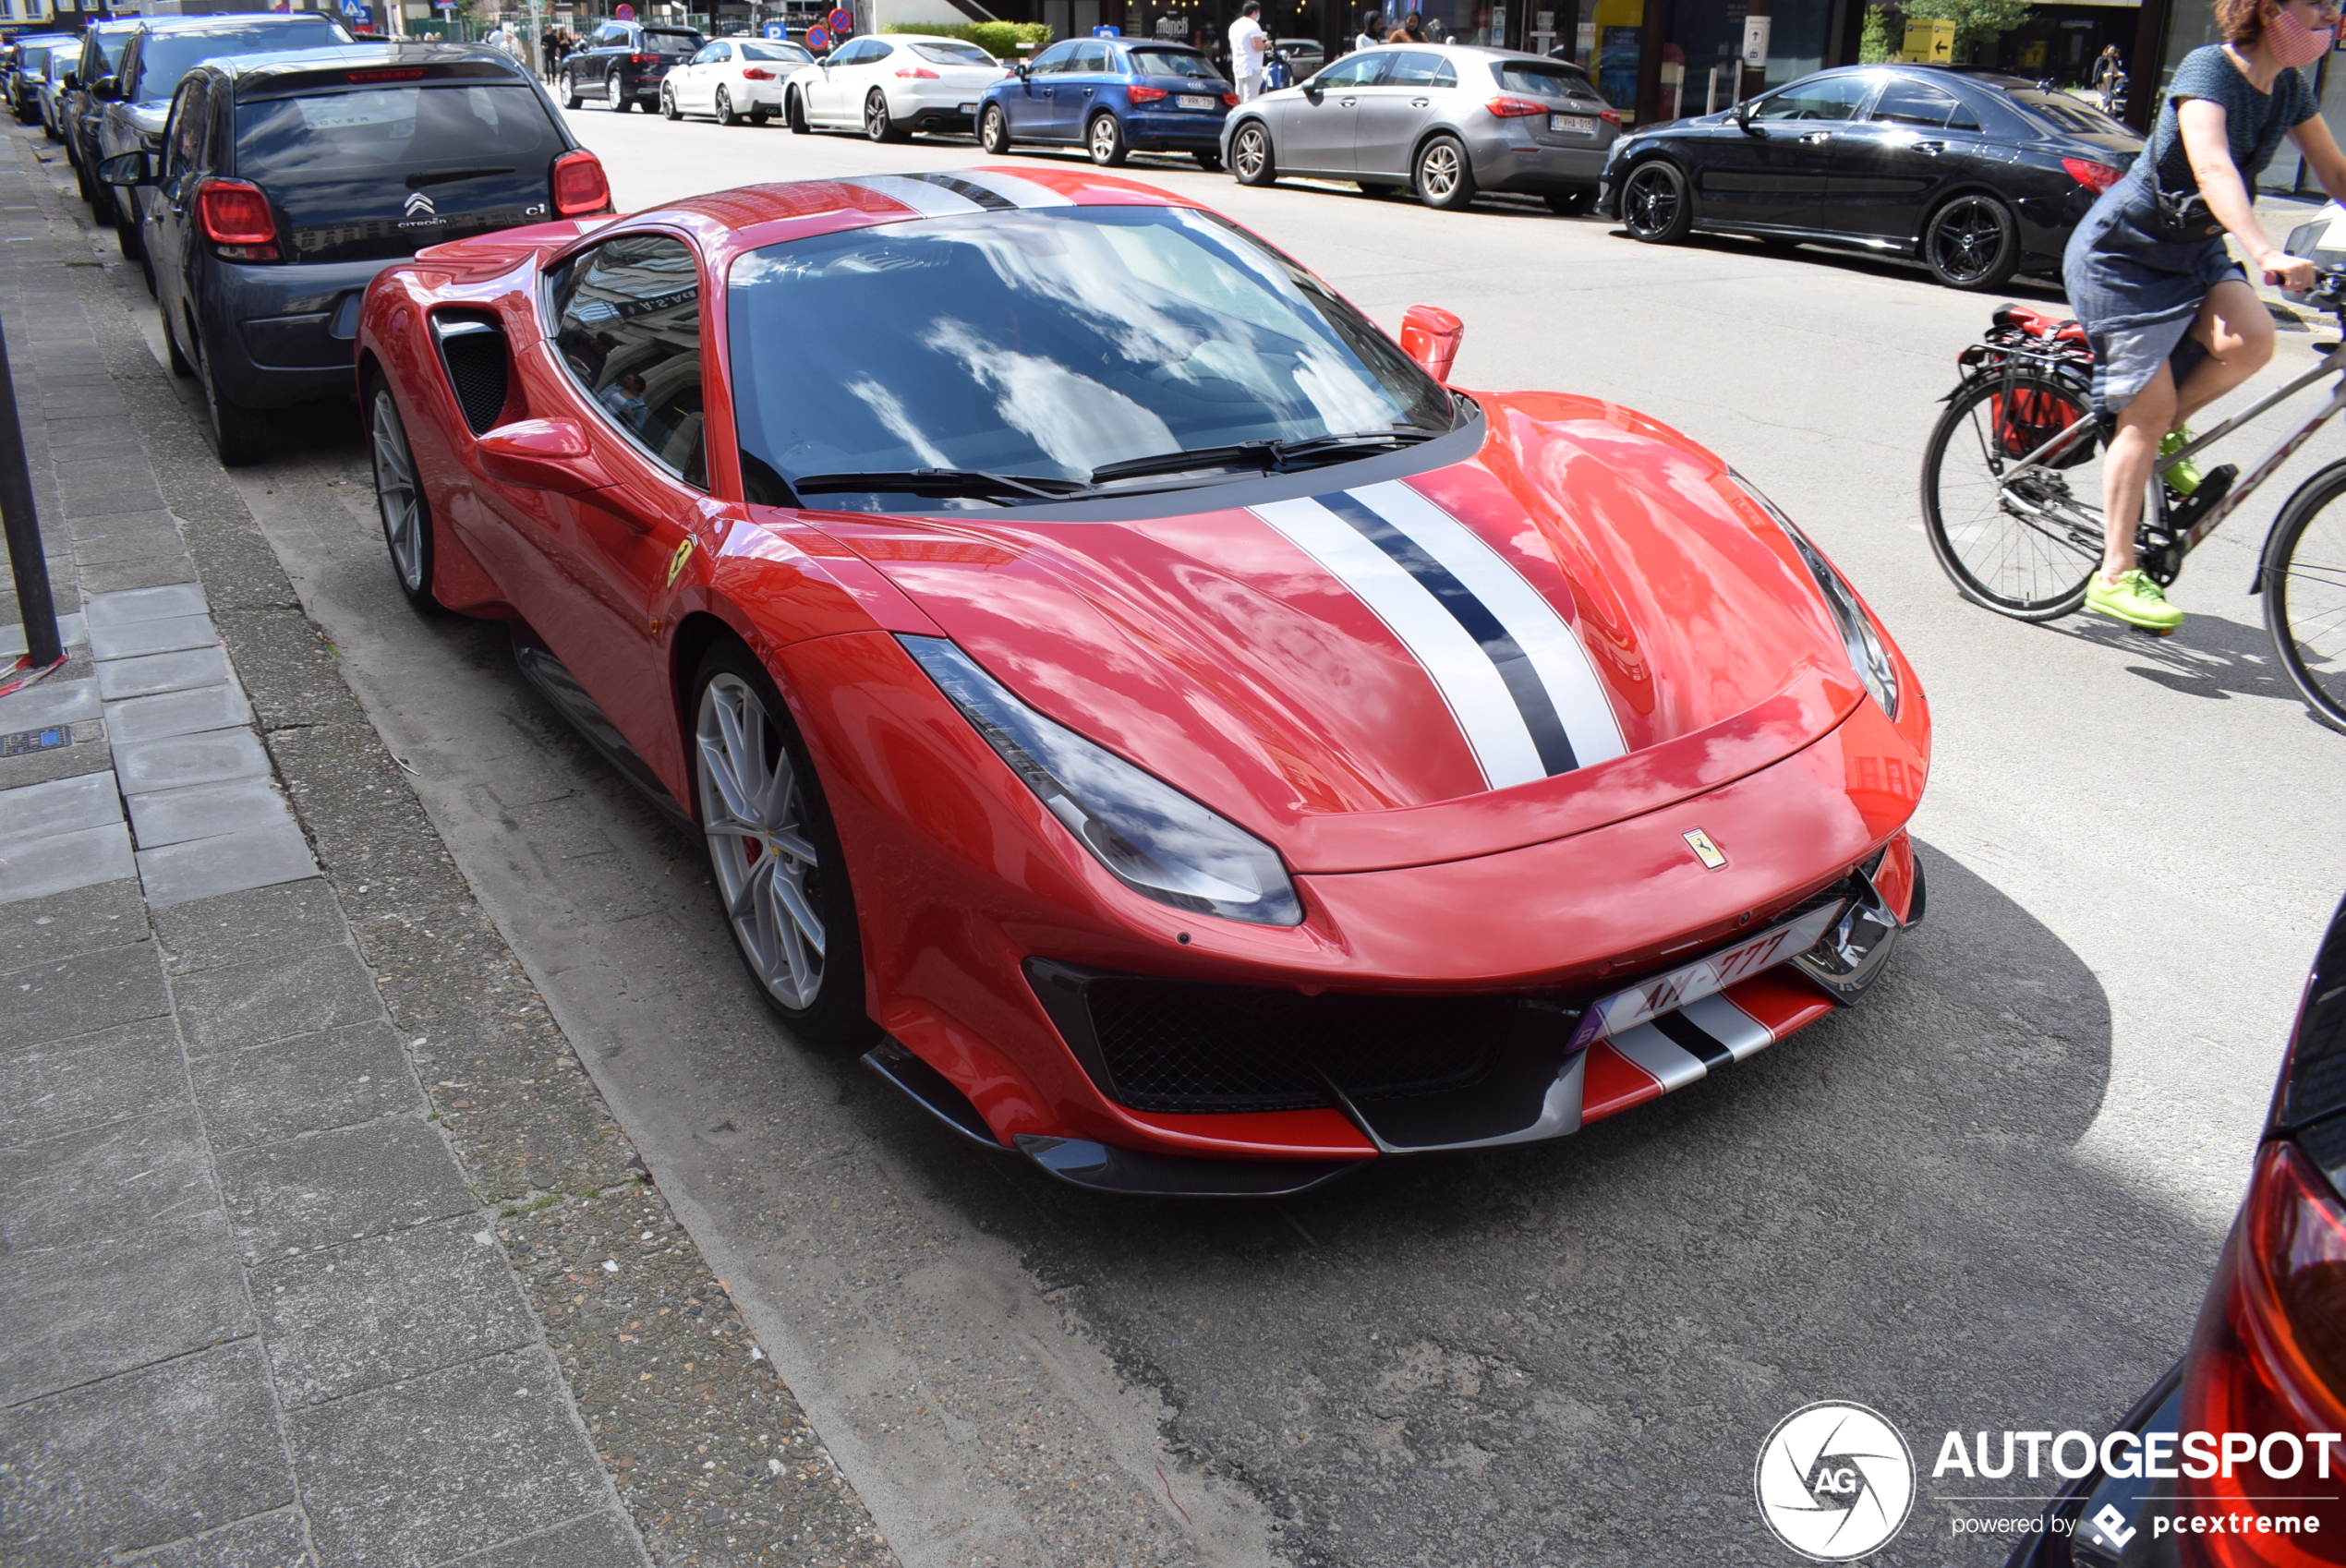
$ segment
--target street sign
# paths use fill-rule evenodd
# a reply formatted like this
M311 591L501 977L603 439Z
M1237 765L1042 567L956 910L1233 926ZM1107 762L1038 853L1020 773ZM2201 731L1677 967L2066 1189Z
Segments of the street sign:
M843 7L834 7L826 18L826 26L832 36L841 36L852 33L854 30L854 19L852 12Z
M1121 38L1121 32L1119 27L1107 25L1095 26L1091 36L1106 39Z
M772 41L784 41L787 36L787 30L784 23L778 21L768 21L764 25L763 35L766 39Z
M1772 16L1751 17L1745 18L1741 56L1742 63L1746 67L1759 68L1767 66L1772 27Z
M636 20L636 12L632 5L623 3L614 6L612 14L615 20L630 22Z
M1955 21L1946 18L1909 19L1905 27L1900 58L1905 62L1952 64L1956 29Z
M819 54L827 50L831 42L830 35L825 28L818 24L809 28L804 34L804 45L811 52Z

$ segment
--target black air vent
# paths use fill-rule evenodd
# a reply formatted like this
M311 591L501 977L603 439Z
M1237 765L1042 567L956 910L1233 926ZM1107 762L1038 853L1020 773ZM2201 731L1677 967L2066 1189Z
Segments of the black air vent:
M446 371L469 428L478 437L502 423L509 388L509 358L503 332L496 318L485 312L442 311L432 314L431 320Z

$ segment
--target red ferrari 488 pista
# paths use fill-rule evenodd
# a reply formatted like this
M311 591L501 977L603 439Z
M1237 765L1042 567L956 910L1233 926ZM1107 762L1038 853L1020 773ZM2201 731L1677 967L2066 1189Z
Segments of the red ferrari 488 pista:
M871 1047L865 1059L961 1132L1094 1188L1203 1194L1292 1192L1382 1155L1546 1140L1688 1083L1811 1022L1869 984L1923 901L1906 831L1928 770L1929 716L1912 669L1846 583L1787 517L1687 438L1596 397L1450 389L1457 319L1418 308L1397 344L1299 264L1210 211L1153 188L1085 172L982 170L761 186L437 247L380 275L366 299L357 366L393 565L417 607L514 620L522 667L620 766L699 833L749 974L802 1040Z

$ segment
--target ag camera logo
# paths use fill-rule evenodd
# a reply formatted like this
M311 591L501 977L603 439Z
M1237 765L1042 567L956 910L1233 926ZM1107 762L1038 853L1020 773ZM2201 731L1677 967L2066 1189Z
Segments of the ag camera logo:
M1839 1402L1818 1402L1793 1412L1777 1425L1762 1446L1755 1470L1755 1492L1761 1517L1780 1541L1797 1554L1818 1562L1843 1562L1864 1557L1886 1544L1904 1526L1914 1502L1916 1472L1911 1452L1895 1428L1868 1406Z

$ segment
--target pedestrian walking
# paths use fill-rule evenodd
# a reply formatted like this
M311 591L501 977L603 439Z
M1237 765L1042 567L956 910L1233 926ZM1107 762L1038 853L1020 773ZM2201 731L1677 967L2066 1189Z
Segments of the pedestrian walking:
M2095 350L2094 396L2110 434L2103 472L2105 550L2100 569L2087 581L2086 607L2137 627L2171 632L2183 618L2136 564L2135 536L2148 476L2162 463L2164 482L2193 515L2218 501L2227 483L2171 457L2189 442L2188 416L2261 370L2275 351L2273 320L2224 245L2227 232L2270 285L2310 289L2315 269L2275 246L2257 219L2250 191L2286 136L2333 198L2346 200L2346 163L2300 69L2324 57L2340 20L2339 0L2215 0L2215 19L2224 42L2191 51L2172 76L2149 143L2128 173L2101 196L2070 239L2063 263L2068 297Z
M1375 47L1383 39L1387 30L1387 19L1382 12L1372 10L1362 13L1361 29L1353 41L1353 49L1357 51Z
M1243 0L1239 19L1230 26L1229 38L1232 70L1240 102L1252 100L1263 91L1270 42L1259 20L1261 6L1258 0Z
M561 29L550 22L541 32L539 40L539 73L542 79L552 81L560 54Z

